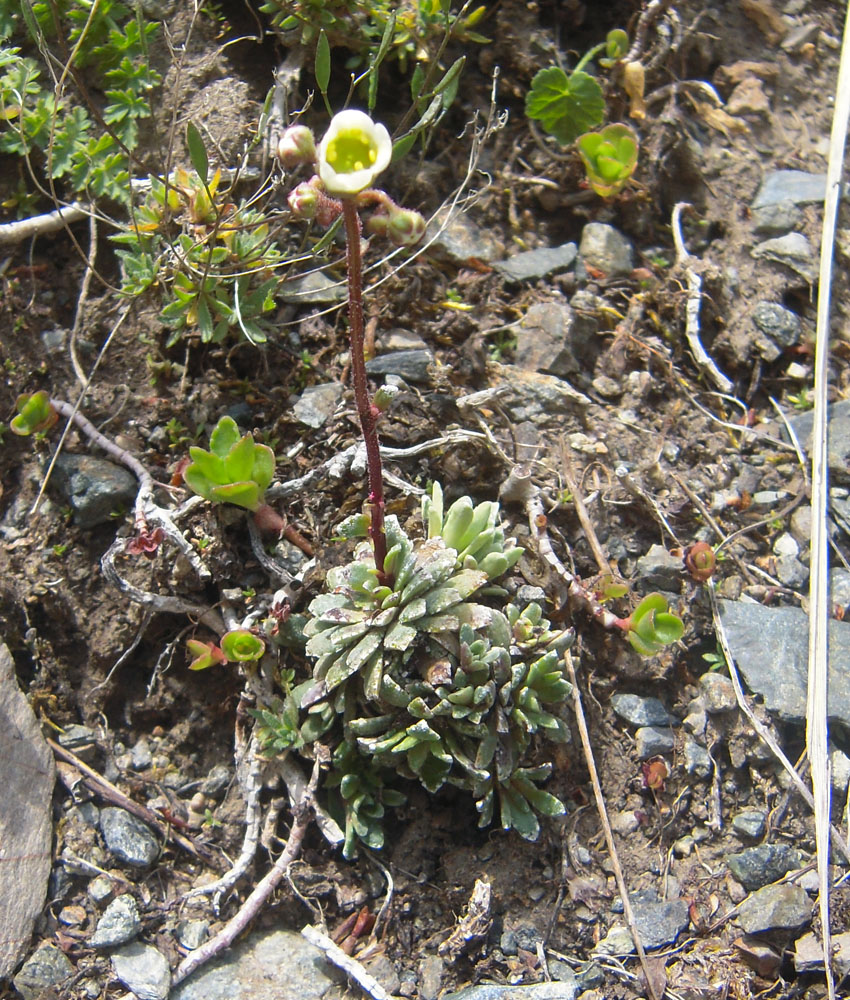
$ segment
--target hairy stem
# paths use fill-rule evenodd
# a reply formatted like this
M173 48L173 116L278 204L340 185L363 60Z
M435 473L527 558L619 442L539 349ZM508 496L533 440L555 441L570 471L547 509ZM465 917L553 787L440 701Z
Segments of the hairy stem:
M355 400L366 450L369 490L370 520L369 534L372 542L376 567L380 578L384 580L384 564L386 553L386 539L384 527L384 513L383 474L377 426L377 413L371 405L368 393L364 351L364 330L362 300L362 265L360 244L361 234L361 222L356 204L352 199L342 199L343 213L346 231L352 381L355 395Z

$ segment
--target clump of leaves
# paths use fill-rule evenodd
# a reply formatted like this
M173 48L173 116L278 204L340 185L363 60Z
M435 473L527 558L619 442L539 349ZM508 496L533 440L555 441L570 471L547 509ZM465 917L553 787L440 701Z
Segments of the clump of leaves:
M197 671L228 662L249 662L259 660L265 653L265 644L261 638L248 629L239 628L228 631L220 640L220 646L210 641L192 639L186 640L186 647L191 659L189 669Z
M637 166L639 142L637 135L630 127L624 124L611 124L597 132L586 133L577 139L577 148L584 165L588 181L595 192L603 197L611 197L620 193L630 181Z
M209 451L193 445L189 450L192 461L183 473L186 484L196 493L213 503L231 503L255 512L263 505L263 494L273 478L275 466L275 454L267 445L255 443L252 433L241 434L236 423L230 416L223 416L211 433Z
M0 57L0 118L7 126L0 135L0 151L28 158L32 168L55 180L64 179L72 191L130 204L129 155L138 144L140 121L151 116L150 96L162 79L150 65L147 51L160 26L124 4L108 0L93 5L83 0L70 0L60 5L44 3L23 4L0 18L0 44ZM64 49L51 54L51 44L58 37L73 50L73 68L86 68L90 82L105 95L105 105L98 111L99 125L90 118L83 95L56 96L53 86L43 87L40 63L26 52L32 50L64 64L68 55Z
M136 210L133 224L111 239L125 248L116 252L123 265L123 293L136 296L156 284L167 298L159 317L171 330L168 347L186 335L198 335L202 342L219 343L231 334L256 344L266 342L268 334L267 314L274 308L274 297L281 279L275 274L285 257L270 236L270 227L263 212L230 202L228 190L221 190L221 173L217 170L210 176L206 152L196 128L190 123L186 132L195 170L177 169L169 185L152 176L148 196Z
M567 146L579 136L600 125L604 118L606 105L601 85L596 78L585 70L594 57L604 51L606 56L599 60L605 66L610 66L625 54L628 47L628 38L620 28L609 32L606 42L596 46L586 53L569 75L559 66L544 67L534 77L524 105L528 118L540 121L544 131L551 135L563 146Z
M564 805L539 787L551 768L527 768L524 758L536 734L563 741L569 733L558 712L570 689L561 669L561 654L572 640L572 632L552 629L538 605L494 607L506 595L494 582L517 562L523 550L505 536L495 502L474 503L464 496L445 510L441 490L437 485L423 504L424 538L412 541L393 516L386 519L387 552L382 575L377 571L369 541L360 542L350 563L329 570L325 592L310 602L306 654L315 661L311 678L292 691L306 717L298 730L305 744L318 737L336 742L329 786L336 789L346 832L346 854L350 856L358 839L373 846L383 843L383 808L400 800L391 784L395 775L417 780L431 793L449 782L472 793L483 827L498 813L503 826L533 840L539 831L537 816L562 814ZM368 530L368 517L358 516L342 527L341 534L362 538Z

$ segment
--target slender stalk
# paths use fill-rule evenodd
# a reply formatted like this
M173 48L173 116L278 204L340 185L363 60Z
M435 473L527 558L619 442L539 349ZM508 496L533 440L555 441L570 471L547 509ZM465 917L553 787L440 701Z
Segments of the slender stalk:
M384 564L386 553L386 539L384 527L384 512L383 475L377 426L378 413L369 400L364 352L364 331L362 299L361 221L356 203L351 198L343 198L342 203L346 235L352 380L355 394L355 400L366 450L369 489L370 521L369 534L372 542L376 567L380 578L384 579Z

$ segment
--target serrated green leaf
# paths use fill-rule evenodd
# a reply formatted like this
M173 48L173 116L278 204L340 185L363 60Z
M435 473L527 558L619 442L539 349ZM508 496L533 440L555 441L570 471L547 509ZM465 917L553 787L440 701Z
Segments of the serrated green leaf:
M583 71L574 72L568 78L560 67L555 66L541 69L533 78L531 88L526 96L526 114L531 118L540 121L544 130L564 146L568 145L580 135L600 124L604 117L605 105L601 87L596 79Z

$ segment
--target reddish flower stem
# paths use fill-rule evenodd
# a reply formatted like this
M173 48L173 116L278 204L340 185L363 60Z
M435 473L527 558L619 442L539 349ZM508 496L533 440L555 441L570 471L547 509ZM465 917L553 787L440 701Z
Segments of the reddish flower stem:
M386 553L386 539L384 527L384 513L385 507L382 466L377 428L377 412L371 405L368 393L364 351L364 329L362 299L361 222L356 203L348 198L342 200L346 235L352 381L357 409L366 450L369 492L370 518L369 534L372 542L376 567L381 580L385 583L384 564Z

